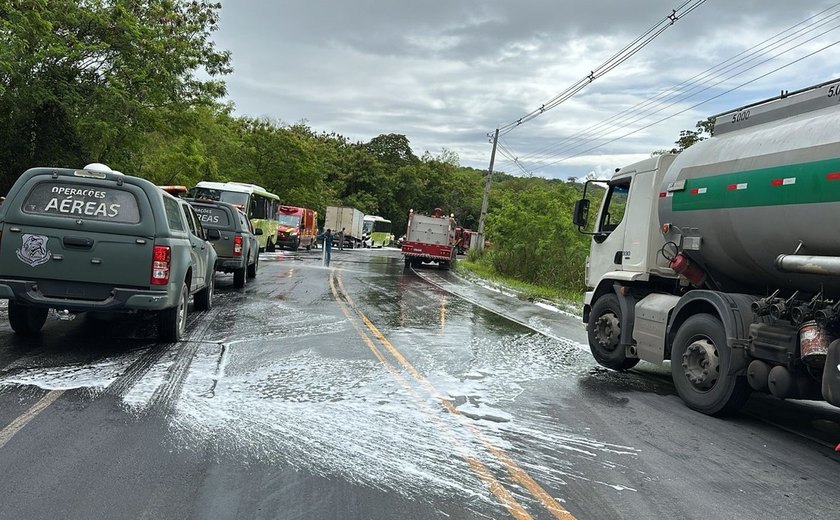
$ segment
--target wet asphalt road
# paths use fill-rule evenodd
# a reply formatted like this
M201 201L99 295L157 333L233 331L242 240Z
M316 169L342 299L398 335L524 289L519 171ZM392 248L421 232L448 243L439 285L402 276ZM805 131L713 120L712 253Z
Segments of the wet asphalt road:
M465 282L453 274L427 269L405 273L397 251L358 250L334 253L332 269L321 268L317 253L265 253L256 280L241 291L233 288L230 275L218 275L213 310L190 314L187 342L155 345L155 321L141 319L49 321L40 339L22 340L11 333L2 307L0 321L0 518L281 518L285 519L556 518L602 519L621 518L836 518L840 509L838 456L831 449L840 439L840 411L819 403L783 402L755 395L741 415L725 420L708 418L683 407L663 369L647 366L622 374L598 369L585 347L585 333L578 319Z

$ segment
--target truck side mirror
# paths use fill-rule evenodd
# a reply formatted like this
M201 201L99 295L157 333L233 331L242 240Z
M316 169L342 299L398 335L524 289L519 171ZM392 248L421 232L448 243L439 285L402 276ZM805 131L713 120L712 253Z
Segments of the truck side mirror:
M206 230L206 235L208 240L213 241L221 239L221 235L219 230L214 228L210 228Z
M573 216L573 224L577 226L579 229L584 227L587 225L588 217L588 213L590 205L590 200L585 198L579 200L575 202Z
M260 228L256 228L254 231L254 235L256 236L263 235L263 230Z

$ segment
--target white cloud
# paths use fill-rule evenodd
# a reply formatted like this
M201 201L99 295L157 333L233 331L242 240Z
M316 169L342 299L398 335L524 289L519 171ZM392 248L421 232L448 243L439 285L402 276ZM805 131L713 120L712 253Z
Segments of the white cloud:
M224 3L218 45L233 50L234 74L228 78L230 96L240 114L264 115L290 122L306 119L315 130L336 131L355 140L367 140L381 133L404 133L418 152L447 148L459 154L463 165L487 168L490 150L485 134L497 126L517 119L570 86L676 7L682 2L655 0L642 2L525 0L518 2L441 1L412 2L311 0L307 2L255 0ZM788 44L802 44L798 49L641 120L593 129L594 140L568 140L675 84L679 84L826 8L830 1L798 3L787 0L742 0L738 2L707 2L670 28L644 50L564 104L505 136L505 143L525 168L547 176L583 176L587 172L604 172L673 145L681 129L692 128L697 120L745 103L833 78L837 73L840 51L832 49L696 108L691 106L840 39L840 28L817 36L840 23L840 18ZM682 110L671 119L618 140L612 140ZM497 166L515 174L517 167L500 156ZM783 50L766 48L769 56Z

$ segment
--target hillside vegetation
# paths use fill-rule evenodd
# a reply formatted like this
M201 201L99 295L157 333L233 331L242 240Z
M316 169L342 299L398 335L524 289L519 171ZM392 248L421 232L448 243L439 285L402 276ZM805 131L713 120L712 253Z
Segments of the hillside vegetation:
M219 21L220 4L177 0L87 0L37 0L30 2L7 2L0 6L0 189L4 194L23 171L32 166L78 167L91 162L103 162L124 173L145 177L158 184L192 185L201 180L233 180L259 184L281 196L283 203L314 208L322 214L326 205L349 205L393 220L395 236L402 234L409 209L430 211L437 206L456 215L461 225L477 229L485 171L459 166L458 157L442 146L440 153L416 156L406 135L387 131L367 142L354 142L338 133L315 132L306 124L237 116L227 101L223 77L231 72L231 54L216 47L211 37ZM494 247L480 260L486 268L502 275L549 287L581 291L588 239L574 230L570 222L572 203L580 194L580 185L563 181L513 177L502 173L495 174L486 234Z

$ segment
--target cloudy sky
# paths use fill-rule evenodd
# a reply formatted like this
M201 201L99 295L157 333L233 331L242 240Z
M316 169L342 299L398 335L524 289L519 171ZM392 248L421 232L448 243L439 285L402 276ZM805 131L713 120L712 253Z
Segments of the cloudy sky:
M359 142L386 133L406 134L418 156L427 150L437 155L444 147L457 153L463 165L486 169L491 149L486 134L525 115L567 89L686 2L682 0L447 0L402 1L392 0L223 0L221 29L215 36L220 47L232 50L235 73L227 78L229 97L240 115L265 116L291 124L304 119L315 131L337 132ZM561 177L602 174L673 145L681 129L691 129L698 120L750 102L840 77L840 46L830 46L840 40L840 3L820 0L707 0L624 63L566 102L506 134L502 141L508 157L497 157L497 168L509 173ZM757 80L728 94L724 92L750 80Z

